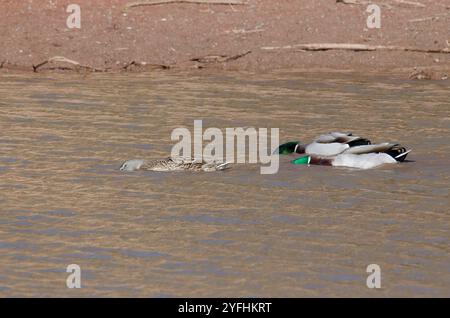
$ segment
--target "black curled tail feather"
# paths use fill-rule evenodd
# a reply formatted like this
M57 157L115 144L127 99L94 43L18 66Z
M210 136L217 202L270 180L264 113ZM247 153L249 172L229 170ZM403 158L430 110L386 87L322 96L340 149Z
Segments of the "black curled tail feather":
M388 154L395 159L395 160L399 162L403 162L406 158L408 153L410 152L405 148L398 144L397 144L393 146L388 150L385 152Z

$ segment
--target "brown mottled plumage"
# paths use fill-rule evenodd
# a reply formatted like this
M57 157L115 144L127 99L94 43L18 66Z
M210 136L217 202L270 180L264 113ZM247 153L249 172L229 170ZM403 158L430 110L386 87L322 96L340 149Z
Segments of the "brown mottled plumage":
M199 160L187 158L179 158L175 159L169 158L164 159L142 160L136 159L127 161L120 166L120 170L125 171L145 170L152 171L219 171L228 168L228 163L224 163L220 164L214 162L210 163L203 160Z

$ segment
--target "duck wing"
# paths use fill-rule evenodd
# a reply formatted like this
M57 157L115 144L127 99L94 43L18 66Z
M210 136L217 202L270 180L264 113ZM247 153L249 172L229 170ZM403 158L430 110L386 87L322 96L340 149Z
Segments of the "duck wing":
M405 160L406 157L411 150L407 150L404 146L403 148L400 144L390 143L379 143L381 144L369 145L364 145L352 147L343 152L345 154L358 154L379 153L383 153L387 154L396 160L401 162Z
M390 143L381 143L377 144L363 145L351 147L344 152L344 153L351 154L363 154L372 153L385 152L397 145L398 144Z
M361 137L352 135L352 133L330 132L331 133L321 135L315 138L313 142L320 143L345 143L349 144L350 147L361 145L366 145L371 143L368 139L362 138Z
M227 162L223 163L212 162L197 158L190 158L182 157L180 158L176 158L173 160L177 166L175 170L198 171L219 171L224 170L230 168L230 163Z
M350 148L349 144L333 142L335 143L322 143L314 142L310 144L308 144L305 148L305 153L307 154L321 156L334 156L344 152L345 151Z
M329 133L323 134L313 139L315 140L312 141L319 143L329 143L336 142L336 140L340 139L345 140L350 139L353 137L351 133L331 132Z
M230 168L230 163L227 162L219 164L220 163L206 163L202 165L201 170L204 171L208 172L211 171L218 171L225 170Z

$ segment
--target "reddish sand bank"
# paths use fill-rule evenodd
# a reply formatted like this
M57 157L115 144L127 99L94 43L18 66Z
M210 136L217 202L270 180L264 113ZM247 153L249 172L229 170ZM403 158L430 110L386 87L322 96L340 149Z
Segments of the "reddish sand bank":
M450 69L450 54L394 51L357 52L340 50L318 51L302 51L294 49L281 49L267 50L262 47L274 47L307 43L356 43L370 45L391 45L424 49L450 49L450 2L442 0L419 0L415 1L391 0L378 1L381 8L381 29L368 29L366 23L368 14L366 1L355 0L363 4L350 4L338 3L334 0L285 0L281 1L247 0L245 5L230 5L175 3L130 8L125 14L123 10L128 1L55 0L51 1L36 0L18 1L8 0L3 2L0 24L0 65L2 73L14 70L26 70L33 71L33 67L55 56L62 56L89 68L105 71L143 71L160 67L179 69L202 67L232 70L264 71L282 69L316 69L398 73L408 77L414 70L414 66L427 71L418 77L443 79ZM81 6L81 29L69 29L66 25L66 8L71 2ZM37 67L38 72L51 69L62 70L77 70L84 69L60 60Z

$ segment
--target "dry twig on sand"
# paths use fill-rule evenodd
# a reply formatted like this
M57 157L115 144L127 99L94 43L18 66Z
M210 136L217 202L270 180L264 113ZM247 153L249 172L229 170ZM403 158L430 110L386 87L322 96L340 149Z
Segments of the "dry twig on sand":
M162 64L149 64L145 62L140 63L133 60L133 61L130 62L125 64L122 68L125 71L127 71L131 69L131 67L148 67L156 69L168 69L172 68L168 65Z
M363 5L368 5L373 3L373 2L365 0L336 0L336 3L348 4ZM392 6L386 3L380 3L380 5L384 6L390 9L392 8Z
M437 14L433 16L421 18L412 19L407 22L412 23L423 22L432 21L437 21L441 19L441 17L445 18L443 19L450 18L450 15L446 13L442 14Z
M416 67L413 72L409 74L409 79L422 80L446 80L449 78L447 74L443 73L436 72L430 69L428 70L424 70L426 69L418 70Z
M402 0L392 0L394 3L400 6L410 6L418 8L423 8L427 6L419 2L414 1ZM375 4L374 2L366 0L336 0L337 3L350 4L364 5ZM384 3L379 3L379 5L381 5L385 6L389 8L392 8L392 4Z
M221 63L236 60L251 53L251 51L246 51L246 52L230 56L226 55L209 55L190 59L190 61L192 61L206 64L207 63Z
M86 69L95 72L101 72L106 70L99 69L89 66L85 65L81 65L79 62L72 60L66 58L62 56L54 56L36 65L32 65L34 73L35 72L37 72L39 68L49 63L56 62L60 62L67 63L73 65L78 68ZM60 67L60 69L66 69L68 68Z
M124 9L125 13L128 9L135 7L142 6L159 5L163 4L180 3L204 4L223 5L243 5L247 4L244 1L240 0L155 0L151 1L141 1L133 2L126 4Z
M400 5L411 6L420 8L424 8L427 6L419 2L403 0L394 0L394 2Z
M312 43L310 44L300 44L283 46L275 47L262 47L261 50L284 50L307 51L318 51L339 50L362 51L403 51L410 52L433 53L437 53L450 54L450 48L436 49L423 49L411 47L394 46L374 45L357 44L341 43Z

